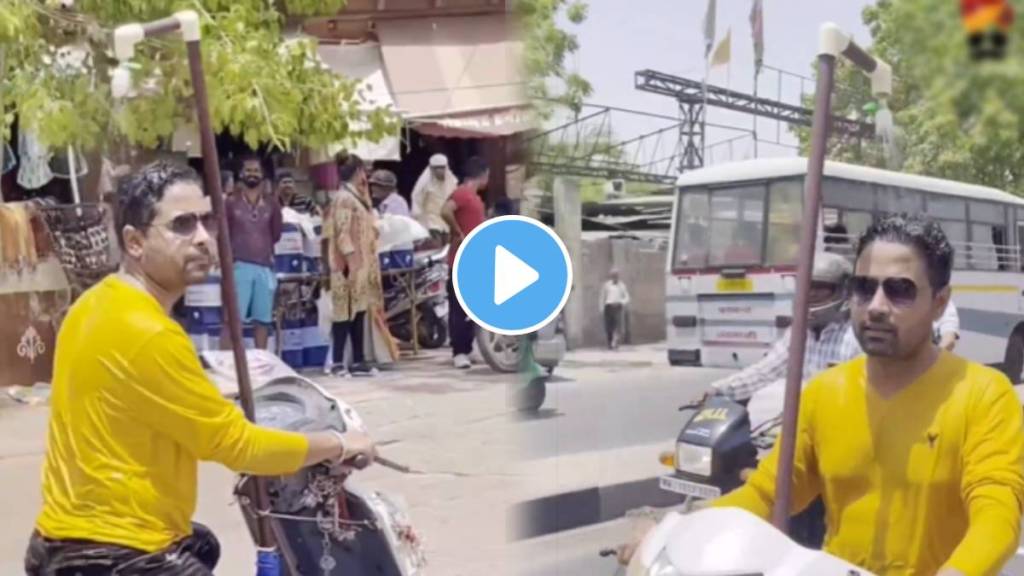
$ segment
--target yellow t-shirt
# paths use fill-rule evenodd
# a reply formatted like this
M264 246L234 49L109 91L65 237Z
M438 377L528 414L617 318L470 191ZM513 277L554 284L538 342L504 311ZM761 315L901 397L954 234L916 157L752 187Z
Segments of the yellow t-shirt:
M1021 405L1007 378L997 371L944 352L936 363L914 383L886 400L866 384L866 361L864 356L828 370L809 382L802 395L794 469L791 511L801 511L820 494L826 507L826 551L882 576L934 576L941 567L954 567L968 576L995 575L1017 549L1024 498L1024 425ZM778 445L743 487L715 501L716 506L739 506L767 520L771 514L778 456Z
M56 344L46 459L43 471L43 508L36 525L41 534L52 539L80 539L121 545L146 551L157 551L191 534L191 518L196 507L197 461L218 461L233 470L265 475L288 474L301 468L309 446L305 436L254 426L206 377L189 337L151 295L113 275L83 294L71 308L62 325Z

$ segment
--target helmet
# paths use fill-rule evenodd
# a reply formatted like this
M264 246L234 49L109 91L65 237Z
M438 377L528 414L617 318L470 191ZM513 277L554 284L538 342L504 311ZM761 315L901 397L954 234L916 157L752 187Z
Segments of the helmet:
M812 284L809 296L809 325L813 328L822 328L833 322L842 318L847 313L847 283L853 271L853 267L847 259L840 255L828 252L820 252L815 255L812 272Z

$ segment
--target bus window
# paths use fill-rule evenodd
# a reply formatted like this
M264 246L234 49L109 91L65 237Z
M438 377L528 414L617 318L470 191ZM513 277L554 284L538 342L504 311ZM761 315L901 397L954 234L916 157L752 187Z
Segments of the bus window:
M707 191L683 193L680 198L677 219L677 233L675 251L675 268L697 268L706 266L707 260L709 209L709 200Z
M876 199L878 212L887 213L919 213L923 212L922 197L918 192L901 188L889 186L876 186L877 194Z
M765 186L749 185L732 188L714 190L711 194L711 214L709 235L710 239L708 265L713 266L741 266L756 265L762 263Z
M960 199L945 196L933 195L927 195L927 214L937 219L961 221L966 220L966 202Z
M953 269L960 269L966 268L968 248L967 231L967 224L963 221L944 221L940 220L939 223L954 249ZM929 205L931 205L931 199L929 199Z
M1006 220L1005 211L1005 207L1001 205L984 202L970 202L970 219L972 223L1004 224Z
M996 270L1003 269L1006 233L1005 226L972 223L969 253L970 267L974 269L989 270Z
M766 264L771 265L792 265L797 264L802 208L803 184L801 180L774 181L769 187L769 207Z
M872 212L875 208L873 187L869 183L829 178L824 178L822 186L823 202L825 206L846 210L856 210Z

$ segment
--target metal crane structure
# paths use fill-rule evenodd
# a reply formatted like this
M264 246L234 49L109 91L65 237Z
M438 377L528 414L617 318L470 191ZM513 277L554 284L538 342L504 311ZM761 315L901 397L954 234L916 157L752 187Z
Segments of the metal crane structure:
M705 165L705 140L707 107L712 106L775 120L789 124L810 127L812 122L813 109L776 100L756 96L708 84L698 81L648 69L635 72L635 86L638 90L675 98L678 103L682 120L679 130L679 146L681 153L679 172L699 168ZM862 139L874 136L874 125L868 122L831 115L830 132L839 137Z

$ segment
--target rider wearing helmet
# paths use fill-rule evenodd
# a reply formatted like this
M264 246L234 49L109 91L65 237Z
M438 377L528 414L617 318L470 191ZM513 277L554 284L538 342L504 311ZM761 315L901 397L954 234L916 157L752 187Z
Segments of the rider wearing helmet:
M846 258L835 253L819 252L815 257L809 294L809 326L802 379L805 382L816 373L860 355L861 350L848 319L846 282L852 274L852 266ZM758 425L781 414L792 331L791 327L761 360L730 376L714 383L709 394L725 396L742 403L749 403L750 420L753 425Z

